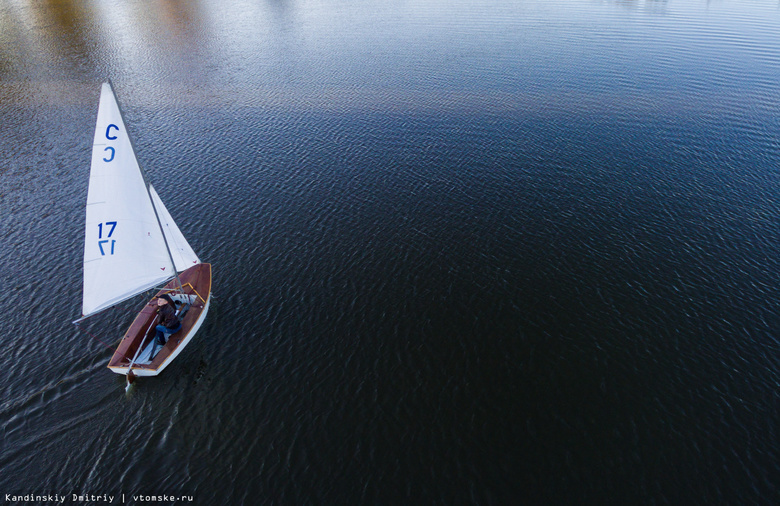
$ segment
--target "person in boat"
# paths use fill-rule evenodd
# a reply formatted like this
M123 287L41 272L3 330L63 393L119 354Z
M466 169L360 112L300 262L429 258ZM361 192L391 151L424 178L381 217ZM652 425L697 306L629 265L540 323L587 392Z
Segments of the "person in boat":
M181 323L176 314L175 304L172 298L167 294L163 294L157 299L158 309L158 319L156 327L156 344L154 349L152 355L156 354L156 347L162 346L166 343L165 334L173 334L177 332L181 329Z

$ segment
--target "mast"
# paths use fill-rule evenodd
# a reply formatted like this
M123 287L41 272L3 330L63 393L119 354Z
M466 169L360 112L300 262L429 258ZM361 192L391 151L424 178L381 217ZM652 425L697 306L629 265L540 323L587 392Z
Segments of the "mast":
M150 182L147 174L136 155L135 158L146 188L147 194L152 205L154 211L158 226L161 232L168 256L171 263L176 281L179 287L180 292L184 292L182 283L179 277L175 262L163 228L161 220L150 191ZM137 153L130 131L125 122L125 115L114 90L113 84L109 78L108 83L113 95L128 137L133 153Z

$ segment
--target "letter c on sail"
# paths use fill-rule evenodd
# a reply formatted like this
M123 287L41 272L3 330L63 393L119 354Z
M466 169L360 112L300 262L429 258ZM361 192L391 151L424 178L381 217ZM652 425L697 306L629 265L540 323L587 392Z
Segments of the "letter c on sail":
M112 124L107 125L106 134L106 138L110 140L114 140L117 139L117 136L111 136L110 131L112 127L118 131L119 129L116 125Z
M103 161L107 162L111 162L114 158L115 154L115 149L112 147L109 146L105 148L104 151L109 151L109 149L111 153L110 158L103 158Z

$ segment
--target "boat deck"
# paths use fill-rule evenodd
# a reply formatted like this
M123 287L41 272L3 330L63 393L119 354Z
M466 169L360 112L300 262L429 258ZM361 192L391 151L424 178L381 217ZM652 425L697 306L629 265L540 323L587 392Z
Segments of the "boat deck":
M193 296L194 302L181 320L182 326L181 330L171 335L166 343L149 362L147 352L143 351L140 355L147 355L142 362L136 359L131 368L136 375L156 375L166 366L170 359L177 355L182 344L186 345L201 323L201 315L207 310L211 289L211 264L198 264L180 273L179 277L184 288L184 294ZM155 298L166 293L181 293L174 278L150 300L139 313L123 338L108 365L113 371L124 374L142 343L146 348L156 334L153 324L157 316L157 304Z

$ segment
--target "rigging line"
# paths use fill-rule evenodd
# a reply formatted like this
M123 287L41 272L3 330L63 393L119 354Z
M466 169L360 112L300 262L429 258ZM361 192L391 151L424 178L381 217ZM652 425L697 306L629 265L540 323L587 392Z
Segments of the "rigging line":
M129 130L125 121L125 117L116 95L113 84L109 78L108 84L118 111L135 159L144 182L157 222L159 228L165 245L175 278L179 286L179 290L183 293L183 289L181 281L179 277L178 272L160 217L152 196L150 188L151 184L147 174L137 157L134 142Z
M107 310L115 308L117 304L124 302L142 293L151 291L152 290L158 290L154 287L157 283L156 281L152 286L145 288L139 292L129 295L111 305L102 308L87 315L83 315L79 318L71 323L77 325L81 322L97 314ZM172 275L168 280L169 281L173 279Z
M136 314L140 311L137 308L125 307L116 306L112 306L110 309ZM145 307L150 304L148 302L143 306Z
M96 336L95 336L85 329L80 326L81 325L76 325L76 327L84 333L91 337L102 344L108 349L112 350L114 346L111 346L107 344L102 340Z

